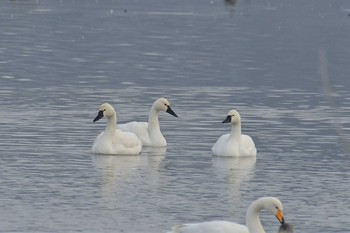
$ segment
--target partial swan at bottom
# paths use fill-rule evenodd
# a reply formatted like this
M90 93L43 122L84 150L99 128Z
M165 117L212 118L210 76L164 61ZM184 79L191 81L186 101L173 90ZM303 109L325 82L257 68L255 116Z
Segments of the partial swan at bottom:
M264 229L261 223L259 215L261 210L266 210L277 218L282 225L284 222L283 210L283 206L279 199L272 197L263 197L256 200L248 207L246 215L246 225L236 223L227 221L213 221L198 223L193 223L177 225L172 228L172 231L167 233L230 233L265 233Z

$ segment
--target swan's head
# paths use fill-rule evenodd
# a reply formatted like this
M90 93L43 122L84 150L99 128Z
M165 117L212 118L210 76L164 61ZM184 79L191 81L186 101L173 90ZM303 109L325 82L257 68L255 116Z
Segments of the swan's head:
M283 206L280 200L274 197L265 197L264 199L263 197L264 209L266 210L272 214L276 216L276 217L282 225L284 223L283 208Z
M222 122L222 123L226 123L239 124L241 121L240 114L235 110L230 110L227 115L226 119L223 121Z
M170 104L168 100L164 98L160 98L156 100L153 105L154 107L157 111L164 111L176 117L178 117L176 113L171 109Z
M108 117L107 118L111 117L115 114L115 110L114 110L113 106L107 103L105 103L103 104L99 107L99 111L98 114L93 121L94 122L95 122L104 117Z

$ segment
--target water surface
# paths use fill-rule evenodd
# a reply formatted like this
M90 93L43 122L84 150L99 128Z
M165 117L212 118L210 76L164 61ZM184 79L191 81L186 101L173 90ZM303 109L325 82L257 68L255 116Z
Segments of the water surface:
M252 201L262 196L277 196L284 204L286 220L294 225L296 232L349 232L349 140L350 114L349 75L349 19L350 4L343 1L268 1L238 0L235 5L220 1L149 1L142 3L135 1L38 1L2 1L0 9L0 102L1 150L0 229L5 232L166 232L173 224L221 219L244 223L245 210ZM109 102L117 109L118 121L146 120L149 109L154 100L163 96L168 98L179 118L175 118L165 113L160 114L161 128L168 142L167 149L145 149L140 156L111 156L91 155L90 149L95 137L104 127L104 120L92 124L100 103ZM210 149L219 136L229 131L229 125L220 123L232 107L241 112L243 132L254 138L258 151L257 159L243 159L212 157ZM277 232L279 225L273 216L262 214L262 219L267 232ZM319 67L328 68L328 79L322 79Z

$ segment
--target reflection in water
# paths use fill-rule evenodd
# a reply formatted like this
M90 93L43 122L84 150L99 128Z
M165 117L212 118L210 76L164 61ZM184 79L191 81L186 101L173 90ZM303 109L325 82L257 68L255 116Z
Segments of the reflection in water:
M256 162L256 158L255 156L247 157L227 157L213 156L213 164L215 167L217 169L228 176L231 182L230 183L235 185L239 185L241 182L245 181L249 181L253 176L252 172L255 166Z
M159 194L160 187L165 184L160 175L158 169L164 156L158 155L166 151L157 149L158 154L151 154L152 150L148 150L149 155L125 156L97 155L92 155L93 164L101 176L99 184L99 196L101 196L99 203L103 216L114 221L114 229L119 232L123 231L128 232L140 232L143 224L149 221L154 221L161 218L157 212L149 212L155 205L159 204L160 199ZM130 222L135 221L136 218L140 225L130 226Z
M142 151L142 155L156 156L163 157L165 156L167 149L166 147L143 147Z
M167 148L165 147L143 147L141 155L143 156L144 165L147 166L148 170L153 174L152 176L154 180L156 178L158 181L159 173L158 171L162 162L165 157L166 152Z
M233 6L236 5L237 1L238 0L225 0L225 3Z
M125 155L121 156L109 155L92 155L92 160L95 167L101 175L101 195L109 208L112 208L107 203L115 203L118 207L118 203L123 204L128 203L120 200L125 200L125 196L127 196L130 189L130 185L133 186L139 183L142 184L146 179L148 184L156 189L159 179L159 167L164 157L167 148L146 148L142 155Z
M116 197L118 186L120 184L131 179L131 177L135 176L141 164L141 157L137 155L133 155L129 156L125 155L121 156L107 155L97 155L93 154L92 157L93 162L96 168L101 174L101 193L103 198L108 202L113 201Z
M256 157L227 157L213 156L213 165L228 181L229 189L228 187L229 193L228 193L230 201L232 201L231 205L233 206L241 202L240 197L241 185L245 182L251 180L254 176L256 160Z
M333 120L332 122L336 131L343 142L346 151L349 156L350 153L350 141L347 135L343 125L340 119L341 118L339 112L339 107L335 98L335 93L332 88L330 81L329 73L328 70L328 66L327 55L325 50L321 49L319 52L320 66L320 74L321 80L325 94L326 94L326 98L330 107L332 110L332 114Z

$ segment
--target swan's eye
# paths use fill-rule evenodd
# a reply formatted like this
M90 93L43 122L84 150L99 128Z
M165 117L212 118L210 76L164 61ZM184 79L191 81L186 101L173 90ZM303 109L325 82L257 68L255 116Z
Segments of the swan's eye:
M275 208L278 210L278 209L277 205Z
M103 112L107 110L105 109L104 109Z

